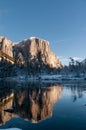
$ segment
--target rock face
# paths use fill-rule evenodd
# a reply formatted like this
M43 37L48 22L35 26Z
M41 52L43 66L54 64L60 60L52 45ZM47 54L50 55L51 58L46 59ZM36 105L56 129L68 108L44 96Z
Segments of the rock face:
M5 53L12 57L13 57L13 43L5 37L3 36L1 36L0 39L0 50L1 50Z
M32 37L29 39L25 40L21 42L16 45L15 44L14 51L15 57L17 56L18 58L21 54L21 58L19 59L23 59L21 60L23 64L27 58L28 61L32 61L33 59L37 62L41 62L46 65L47 65L51 68L61 68L61 62L60 62L58 57L51 51L49 44L49 42L38 38Z
M23 64L27 63L28 61L29 63L32 62L35 64L36 62L38 66L39 64L39 63L43 65L49 66L49 68L60 68L62 67L61 62L60 62L58 57L51 51L49 44L49 42L45 40L39 39L41 38L32 37L26 40L23 40L23 41L16 44L12 43L11 41L6 38L2 36L1 38L0 36L0 50L1 50L8 55L15 58L16 59L18 63Z

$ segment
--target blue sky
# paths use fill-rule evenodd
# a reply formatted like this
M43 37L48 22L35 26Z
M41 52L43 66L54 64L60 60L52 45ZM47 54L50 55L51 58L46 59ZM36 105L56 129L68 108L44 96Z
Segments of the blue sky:
M64 63L68 62L66 58L71 57L75 57L75 59L79 58L81 59L86 57L86 9L86 0L0 0L0 36L3 35L4 35L14 42L17 42L30 37L32 36L36 36L49 41L50 43L51 49L59 56Z

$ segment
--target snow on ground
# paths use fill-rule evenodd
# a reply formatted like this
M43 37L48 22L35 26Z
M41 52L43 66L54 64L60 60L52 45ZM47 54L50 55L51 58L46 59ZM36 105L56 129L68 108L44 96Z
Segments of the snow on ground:
M34 75L31 76L27 75L29 76L23 75L21 77L21 75L14 77L8 77L3 80L11 81L9 80L13 81L22 82L27 82L25 81L30 82L34 82L38 81L45 82L59 82L70 81L74 82L73 81L75 82L76 80L77 82L80 81L78 82L86 81L86 76L82 76L78 77L71 75L48 75L46 74L44 75L40 74L42 75L38 75L32 76Z
M21 80L27 79L30 80L40 80L38 79L45 80L65 80L63 79L68 80L80 80L86 78L84 76L82 77L77 77L69 75L41 75L37 76L17 76L16 79Z

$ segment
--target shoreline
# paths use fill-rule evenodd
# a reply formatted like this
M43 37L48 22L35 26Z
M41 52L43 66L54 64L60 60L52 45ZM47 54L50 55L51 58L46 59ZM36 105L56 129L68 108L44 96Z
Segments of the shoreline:
M0 82L3 81L18 82L18 83L27 82L34 82L49 83L86 83L86 78L84 77L70 77L66 76L68 77L61 76L63 77L59 77L56 75L42 75L37 77L35 76L29 76L25 77L27 76L22 76L10 77L0 78Z

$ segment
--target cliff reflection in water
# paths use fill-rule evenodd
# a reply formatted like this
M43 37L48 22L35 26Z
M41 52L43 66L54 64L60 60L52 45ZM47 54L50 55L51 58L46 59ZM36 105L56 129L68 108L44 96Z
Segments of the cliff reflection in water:
M2 125L13 117L14 117L14 114L6 112L5 110L12 108L13 102L14 94L11 88L6 86L7 87L3 86L0 86L0 125Z
M7 87L3 87L3 88L4 89L0 89L0 125L2 125L6 123L9 120L17 115L18 116L24 119L30 120L32 122L38 122L47 118L50 118L52 115L52 111L55 103L60 99L62 92L62 87L59 85L43 85L39 87L38 88L36 83L36 85L32 85L17 87L16 87L13 92L12 88ZM1 85L0 87L1 88Z
M52 111L55 103L59 100L61 96L62 90L61 86L53 86L49 87L41 87L43 88L35 87L31 87L26 89L24 88L19 89L16 93L14 99L14 113L25 119L30 120L33 122L38 122L47 118L51 117L52 115Z

